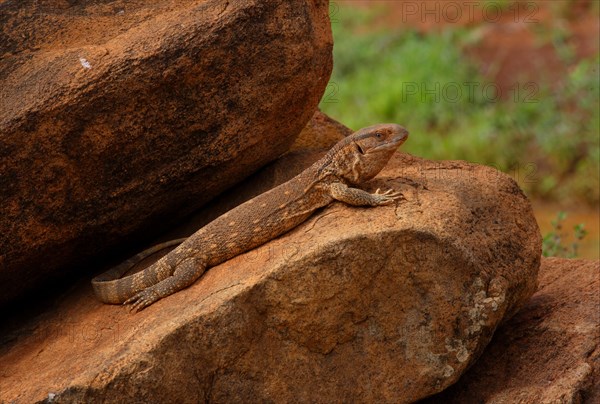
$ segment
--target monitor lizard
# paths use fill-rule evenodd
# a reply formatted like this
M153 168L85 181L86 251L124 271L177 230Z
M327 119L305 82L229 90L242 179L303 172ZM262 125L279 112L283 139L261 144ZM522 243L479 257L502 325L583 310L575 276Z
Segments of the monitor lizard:
M330 149L326 155L294 178L240 205L215 219L186 239L175 240L152 247L93 279L92 283L95 294L104 303L129 305L132 311L137 312L159 300L191 285L209 268L274 239L305 221L314 211L335 201L340 201L353 206L377 206L389 204L402 197L401 193L390 190L370 193L356 187L375 177L383 168L397 149L408 138L408 131L398 124L379 124L364 128L343 139ZM128 276L122 276L143 258L161 249L178 243L182 243L146 269Z

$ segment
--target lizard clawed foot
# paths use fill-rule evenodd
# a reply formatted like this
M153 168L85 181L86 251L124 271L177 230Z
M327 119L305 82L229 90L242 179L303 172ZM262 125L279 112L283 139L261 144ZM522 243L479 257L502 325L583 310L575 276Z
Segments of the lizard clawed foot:
M137 313L155 302L161 298L152 288L148 288L139 292L124 302L123 305L130 305L129 310L131 312Z
M376 199L378 205L387 205L393 203L396 199L405 198L401 192L390 189L386 190L385 192L381 192L381 188L378 188L373 195Z

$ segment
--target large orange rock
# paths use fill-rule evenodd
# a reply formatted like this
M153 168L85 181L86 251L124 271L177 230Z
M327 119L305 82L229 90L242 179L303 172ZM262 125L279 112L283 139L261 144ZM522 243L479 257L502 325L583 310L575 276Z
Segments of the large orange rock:
M29 402L51 397L62 402L124 401L129 402L241 402L254 401L287 402L411 402L440 391L455 382L478 357L500 323L518 310L535 290L542 242L529 202L513 180L490 168L459 162L430 162L399 153L367 189L392 187L405 193L406 200L389 207L355 208L335 203L292 231L256 249L209 270L197 283L132 316L121 306L104 305L95 300L88 282L70 292L31 327L13 329L0 354L0 401Z
M326 0L244 0L118 1L54 2L2 2L0 9L0 305L49 278L117 244L163 229L287 150L312 115L328 81L332 65L332 41Z
M425 403L541 403L600 403L600 261L551 258L544 258L540 269L539 288L527 304L509 321L500 328L478 362L453 386L439 395L431 398Z

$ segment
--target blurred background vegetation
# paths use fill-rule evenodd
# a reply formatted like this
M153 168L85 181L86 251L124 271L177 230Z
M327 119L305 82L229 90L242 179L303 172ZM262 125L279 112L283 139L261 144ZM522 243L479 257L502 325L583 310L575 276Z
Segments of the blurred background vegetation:
M329 4L334 38L334 71L320 107L327 114L354 129L380 122L397 122L407 127L412 135L402 150L428 159L460 159L494 166L515 178L533 202L537 218L546 240L551 240L554 244L544 249L548 255L559 255L565 249L555 243L575 243L577 255L589 258L599 257L600 145L599 32L600 0L507 1L491 0L470 2L454 1L333 1Z

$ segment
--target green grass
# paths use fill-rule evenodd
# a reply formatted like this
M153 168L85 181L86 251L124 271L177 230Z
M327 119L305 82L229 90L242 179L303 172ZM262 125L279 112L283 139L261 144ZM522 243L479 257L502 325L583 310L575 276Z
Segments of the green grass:
M337 21L332 26L334 33L334 72L320 106L323 111L354 129L380 122L397 122L407 127L412 135L403 150L430 159L462 159L494 166L513 175L530 195L552 200L578 199L594 204L600 200L598 188L600 121L598 57L580 62L565 80L563 88L553 93L541 84L523 85L503 101L494 95L494 87L478 74L476 66L463 54L464 47L477 40L477 30L454 29L425 35L408 31L368 31L364 29L380 10L366 14L350 8L340 8L336 13Z
M570 245L565 243L564 239L569 235L563 231L564 222L567 217L566 213L562 211L559 211L555 220L551 221L552 226L552 230L543 236L542 255L548 257L577 258L581 242L587 234L583 224L578 224L573 227L573 233L572 237L574 241Z

